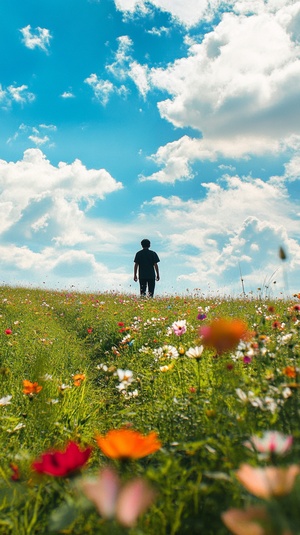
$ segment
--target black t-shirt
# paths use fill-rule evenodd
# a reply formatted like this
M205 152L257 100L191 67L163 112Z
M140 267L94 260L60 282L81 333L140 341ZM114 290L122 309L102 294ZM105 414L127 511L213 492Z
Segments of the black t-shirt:
M146 279L155 278L154 264L160 261L157 253L149 249L142 249L135 254L134 262L138 264L139 268L139 279Z

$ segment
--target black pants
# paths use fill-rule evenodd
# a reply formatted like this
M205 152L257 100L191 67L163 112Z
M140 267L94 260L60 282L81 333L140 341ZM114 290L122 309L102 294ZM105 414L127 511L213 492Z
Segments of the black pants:
M142 296L146 296L147 287L148 285L148 293L150 297L153 297L154 293L155 285L155 278L150 278L152 279L139 279L140 289L140 295Z

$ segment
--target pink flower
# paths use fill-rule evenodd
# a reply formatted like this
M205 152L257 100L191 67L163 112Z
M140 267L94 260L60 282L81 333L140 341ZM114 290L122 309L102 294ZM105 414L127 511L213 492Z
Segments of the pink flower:
M179 336L185 333L187 329L186 322L186 320L177 320L179 321L175 321L172 325L172 328L175 335Z
M146 481L140 478L134 479L123 485L115 471L107 467L100 471L97 479L91 480L85 480L81 483L84 494L95 504L101 516L108 519L112 518L116 518L120 524L126 527L130 527L134 526L139 515L143 513L151 504L155 495L153 490Z
M262 437L254 436L251 437L249 442L245 442L245 446L251 449L253 446L255 450L260 453L269 454L276 453L274 454L282 455L286 453L292 446L293 438L291 435L284 435L283 433L276 431L265 431Z
M249 507L247 510L231 509L227 511L222 514L222 519L227 528L235 535L267 535L267 531L264 529L262 524L265 524L267 520L267 513L264 507Z
M263 468L255 468L247 464L243 464L237 472L236 475L241 484L252 494L260 498L268 499L274 496L279 496L288 494L291 492L295 482L296 477L300 472L300 466L296 465L291 465L286 468L279 468L271 466Z

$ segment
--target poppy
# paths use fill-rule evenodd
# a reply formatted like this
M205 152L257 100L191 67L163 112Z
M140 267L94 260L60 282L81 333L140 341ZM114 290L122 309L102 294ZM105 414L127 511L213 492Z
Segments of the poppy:
M65 450L61 451L53 451L47 452L42 455L40 460L35 461L32 465L32 468L39 473L51 475L57 477L62 477L66 476L80 468L86 463L90 456L92 449L89 447L83 450L81 450L77 444L73 442L69 442Z

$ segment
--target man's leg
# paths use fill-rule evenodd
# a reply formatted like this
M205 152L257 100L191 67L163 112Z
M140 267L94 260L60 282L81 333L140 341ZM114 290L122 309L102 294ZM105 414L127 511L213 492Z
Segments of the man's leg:
M139 280L140 286L140 295L142 296L146 296L147 280L145 279L141 279Z
M148 282L148 286L149 296L152 297L154 296L155 283L155 279L153 278L154 279L149 279Z

